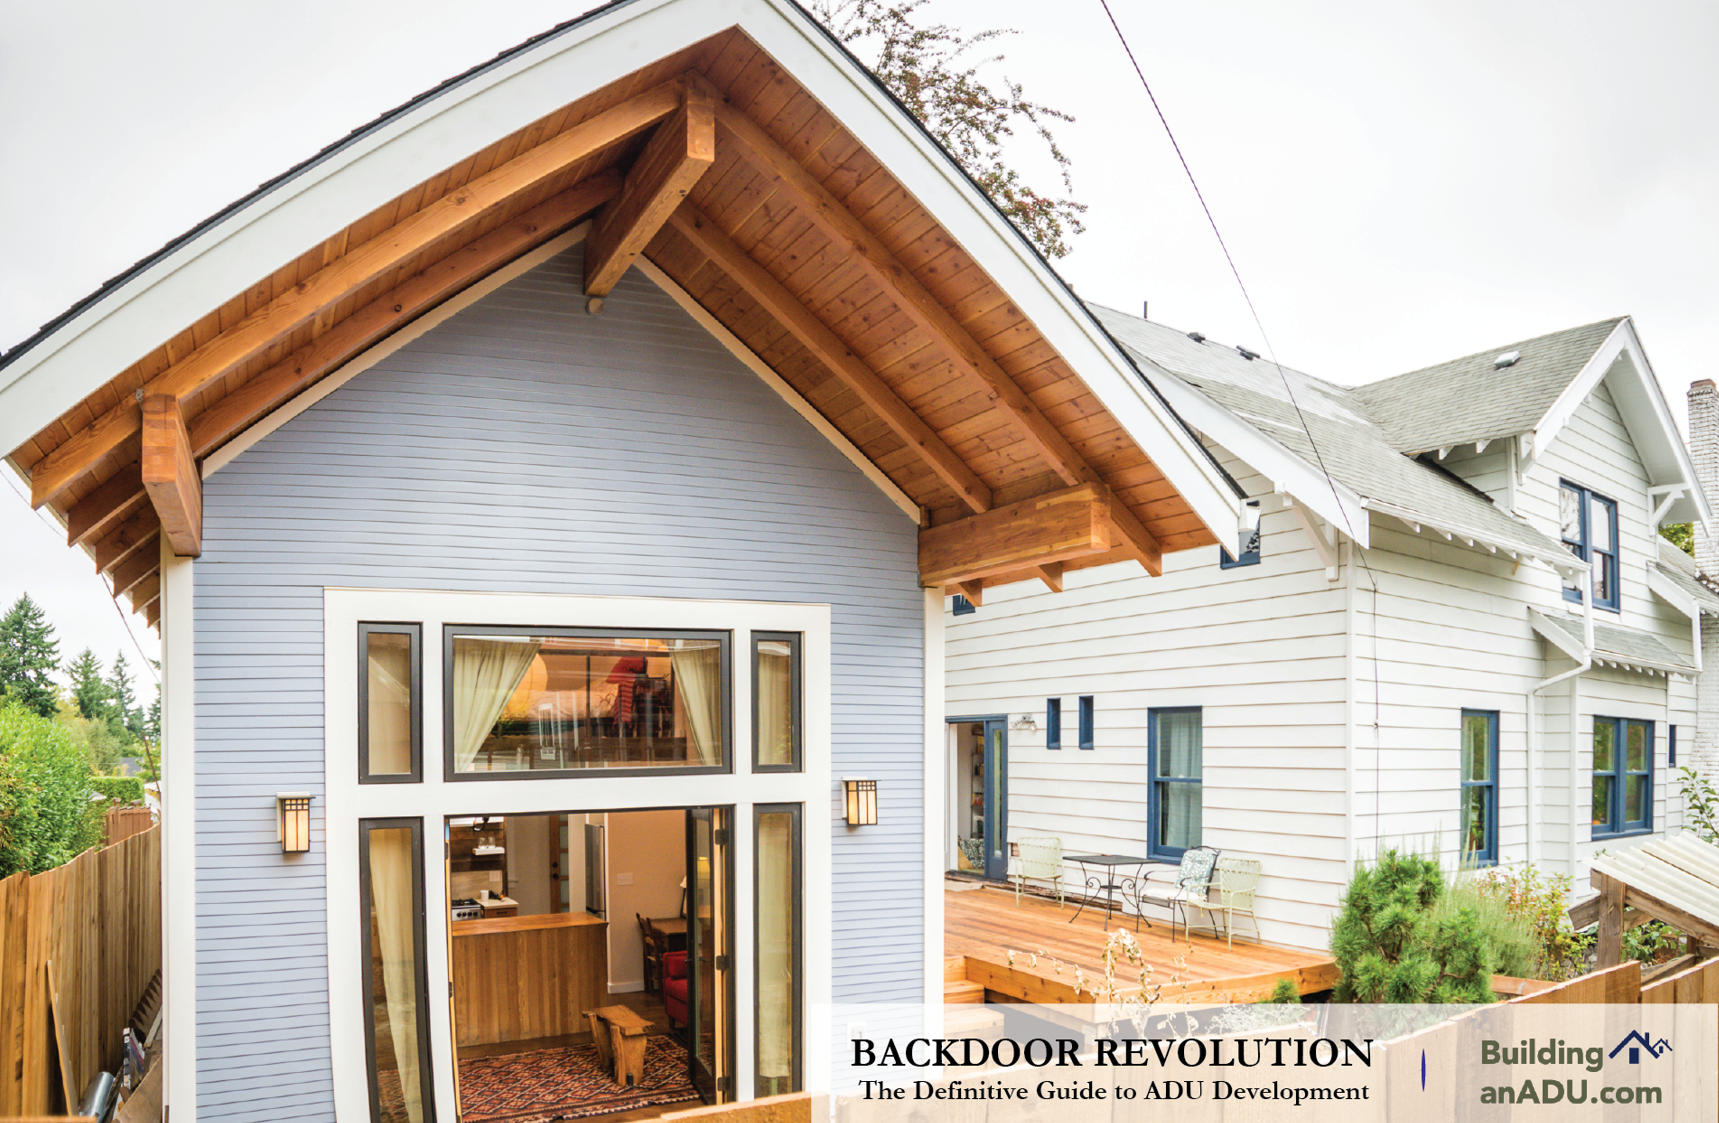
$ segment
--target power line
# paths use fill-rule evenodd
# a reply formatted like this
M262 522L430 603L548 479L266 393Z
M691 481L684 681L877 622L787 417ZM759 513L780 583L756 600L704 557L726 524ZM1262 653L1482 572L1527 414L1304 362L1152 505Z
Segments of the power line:
M1293 388L1276 356L1272 342L1212 212L1166 117L1127 39L1106 0L1099 1L1160 121L1211 228L1259 332L1268 356L1282 383L1299 424L1306 436L1318 467L1332 493L1352 545L1352 553L1367 574L1373 596L1373 668L1375 751L1375 843L1379 839L1381 812L1380 797L1382 766L1380 659L1378 624L1379 582L1358 541L1334 479L1326 466L1317 441L1296 398Z

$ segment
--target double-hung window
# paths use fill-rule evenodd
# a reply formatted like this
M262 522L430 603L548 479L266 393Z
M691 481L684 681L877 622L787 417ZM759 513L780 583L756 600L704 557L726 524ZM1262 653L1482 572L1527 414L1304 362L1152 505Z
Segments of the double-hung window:
M1498 856L1497 810L1498 806L1497 764L1498 752L1498 712L1462 710L1460 814L1462 852L1465 865L1488 866L1496 864Z
M1596 716L1593 720L1593 747L1591 817L1593 839L1651 831L1652 772L1654 732L1653 722Z
M1202 829L1202 781L1203 719L1200 707L1149 709L1148 749L1150 794L1149 798L1148 851L1152 858L1177 861L1186 849L1200 845Z
M1619 610L1619 568L1617 503L1578 485L1563 480L1560 491L1561 538L1567 550L1592 566L1592 596L1595 607ZM1577 576L1566 581L1562 592L1566 600L1581 601L1581 594Z

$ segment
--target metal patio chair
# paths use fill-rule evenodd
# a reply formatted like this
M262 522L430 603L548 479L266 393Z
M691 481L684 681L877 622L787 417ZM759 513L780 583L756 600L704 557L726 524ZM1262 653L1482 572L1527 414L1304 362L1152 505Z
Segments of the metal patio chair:
M1185 938L1188 932L1187 903L1195 900L1204 901L1220 852L1215 848L1202 846L1185 849L1176 871L1160 870L1147 873L1137 894L1136 909L1143 914L1143 905L1147 903L1161 904L1169 910L1173 937L1177 910L1181 911Z
M1255 894L1261 874L1261 861L1223 856L1218 860L1212 874L1209 893L1184 901L1184 916L1189 906L1211 915L1215 937L1217 920L1221 914L1227 945L1233 947L1233 924L1236 914L1247 914L1254 929L1256 943L1261 938L1255 911Z

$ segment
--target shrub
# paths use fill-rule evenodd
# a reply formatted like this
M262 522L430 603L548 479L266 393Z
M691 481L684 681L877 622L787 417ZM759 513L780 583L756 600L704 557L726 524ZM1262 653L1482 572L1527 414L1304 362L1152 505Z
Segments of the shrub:
M1685 803L1685 822L1687 827L1708 843L1719 845L1719 795L1705 776L1689 766L1680 767Z
M1468 873L1458 876L1432 911L1435 922L1450 921L1464 914L1493 952L1489 967L1492 973L1515 977L1537 977L1540 956L1531 922L1514 912L1503 898L1489 891L1484 874Z
M1447 902L1448 886L1436 860L1420 855L1400 853L1392 848L1372 864L1358 863L1332 929L1331 948L1341 974L1333 996L1339 1002L1408 1004L1493 1002L1490 980L1506 950L1496 943L1510 927L1500 922L1498 909L1483 917L1473 891L1458 892Z
M124 804L142 803L144 797L144 780L137 776L94 776L91 781L94 791L111 803Z
M1297 987L1288 977L1279 979L1270 995L1265 1001L1270 1004L1301 1004L1301 998Z
M1523 973L1500 967L1500 973L1562 982L1585 972L1585 955L1592 944L1592 937L1576 932L1569 921L1567 908L1572 879L1566 874L1545 874L1534 866L1491 869L1470 878L1478 892L1500 903L1508 914L1525 924L1532 944L1531 966Z
M89 761L62 725L34 713L25 705L15 701L0 706L0 878L21 870L36 873L57 867L101 840L100 805L94 802Z

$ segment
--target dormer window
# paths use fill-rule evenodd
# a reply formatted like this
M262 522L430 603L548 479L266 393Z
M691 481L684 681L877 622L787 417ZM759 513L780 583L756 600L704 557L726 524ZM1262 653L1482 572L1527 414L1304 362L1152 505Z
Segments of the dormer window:
M1578 485L1563 480L1560 495L1561 538L1573 555L1592 564L1592 597L1595 606L1615 611L1619 609L1618 519L1616 502L1598 495ZM1581 596L1578 577L1565 580L1563 595L1566 600L1580 602Z

